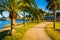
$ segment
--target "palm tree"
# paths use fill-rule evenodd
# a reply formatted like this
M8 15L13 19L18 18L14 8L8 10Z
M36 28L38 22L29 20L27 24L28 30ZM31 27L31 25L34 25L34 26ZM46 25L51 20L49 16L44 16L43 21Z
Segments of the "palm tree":
M41 9L38 10L41 12L42 16L42 21L44 21L44 17L47 13Z
M31 6L31 4L35 6L36 6L35 3L35 1L33 0L0 0L0 9L3 8L1 9L9 11L10 15L9 13L9 17L11 20L11 35L13 35L15 31L14 29L16 28L16 24L17 12L21 9L23 9L23 7L28 6L32 7ZM24 4L25 3L27 4Z
M28 9L22 9L25 11L30 13L30 20L32 16L33 16L35 20L37 20L38 23L41 19L42 21L42 15L38 8L37 8L26 7L24 7Z
M38 5L34 5L34 7L32 9L29 5L29 7L27 6L23 7L23 10L27 12L30 12L30 14L35 15L34 17L38 18L39 19L38 22L40 19L41 15L37 6ZM36 4L35 2L34 4ZM25 2L24 3L25 5ZM23 6L24 6L24 5L23 4ZM32 11L33 11L33 12L32 13ZM37 13L37 12L38 12L39 13ZM39 18L39 16L40 16L40 17ZM36 16L37 15L37 17Z
M45 0L49 3L48 4L46 8L53 12L54 18L54 27L55 29L56 21L56 11L60 9L60 0Z
M37 6L34 0L27 0L27 2L24 0L20 0L24 2L22 3L25 4L21 6L24 6L22 8L24 9L21 9L25 11L23 11L24 15L24 19L25 21L25 12L27 12L26 10L28 9L29 10L33 10L28 8L28 7L35 7L36 9ZM26 23L24 21L24 25L24 27ZM33 3L32 4L28 3L29 2ZM29 13L33 12L31 11L32 12L28 11ZM25 5L27 4L28 6ZM32 6L32 5L33 5L34 6Z

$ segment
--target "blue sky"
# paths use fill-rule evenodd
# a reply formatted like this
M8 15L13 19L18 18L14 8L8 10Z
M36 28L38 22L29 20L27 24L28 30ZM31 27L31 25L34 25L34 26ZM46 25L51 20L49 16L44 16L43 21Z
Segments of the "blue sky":
M46 0L35 0L38 6L38 8L42 9L43 10L48 12L48 10L46 10L47 3Z
M47 12L49 11L47 10L46 9L47 4L46 0L35 0L35 1L37 4L38 8L39 8ZM3 14L5 17L9 17L7 16L9 15L7 11L4 11ZM0 17L2 17L1 14Z

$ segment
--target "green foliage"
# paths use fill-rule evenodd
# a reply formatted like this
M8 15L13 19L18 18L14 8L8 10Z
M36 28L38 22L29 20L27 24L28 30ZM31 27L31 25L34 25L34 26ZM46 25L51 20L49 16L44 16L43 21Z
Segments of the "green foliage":
M16 12L16 13L20 10L25 12L29 12L31 14L33 14L31 15L35 17L35 19L43 20L43 17L39 10L35 1L33 0L12 0L14 1L10 0L0 0L1 4L0 5L1 8L0 9L3 8L3 10L6 10L10 12L11 13L12 12Z
M3 8L5 8L2 10L6 9L7 11L12 12L16 12L16 13L20 10L25 12L29 12L31 14L33 14L31 15L35 17L35 19L40 19L38 20L42 19L42 14L40 13L36 3L34 0L12 0L14 1L10 0L0 0L1 4L0 3L1 6L0 7Z
M37 6L34 0L29 0L29 1L28 0L13 0L13 1L12 0L0 0L1 4L0 5L1 8L0 9L3 8L3 9L6 9L7 11L13 11L16 10L16 11L21 10L19 8L21 8L20 6L22 6L22 5L31 6L32 7L32 4L35 7ZM24 9L22 8L22 9Z
M57 16L56 14L57 17L60 16L60 12L57 12Z
M50 13L47 13L46 16L50 16Z
M60 0L46 0L48 4L46 7L48 10L52 11L56 9L56 10L60 10Z

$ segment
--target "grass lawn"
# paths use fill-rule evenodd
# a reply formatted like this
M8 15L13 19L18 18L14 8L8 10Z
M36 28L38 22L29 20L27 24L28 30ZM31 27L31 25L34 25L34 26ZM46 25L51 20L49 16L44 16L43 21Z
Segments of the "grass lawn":
M57 27L53 28L53 23L48 24L46 28L45 29L47 34L54 40L60 40L60 22L56 22L56 26Z
M25 27L20 27L15 29L16 31L16 33L12 36L9 35L10 31L10 30L5 31L1 32L0 33L0 40L23 40L24 33L30 28L37 24L38 23L27 23Z

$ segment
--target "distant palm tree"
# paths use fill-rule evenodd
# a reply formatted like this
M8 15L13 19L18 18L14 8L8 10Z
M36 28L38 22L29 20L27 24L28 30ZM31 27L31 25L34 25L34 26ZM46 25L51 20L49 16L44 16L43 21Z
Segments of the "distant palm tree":
M23 10L26 12L30 12L28 13L32 14L32 16L33 16L37 19L38 17L39 20L36 20L39 22L40 21L41 15L39 10L37 6L38 5L33 5L35 6L31 8L29 5L29 7L25 6L27 7L23 7L22 11ZM36 4L35 2L34 4ZM25 2L24 3L25 5ZM23 4L23 6L24 6L24 5Z
M48 13L46 12L41 9L38 10L40 11L42 15L42 19L41 17L42 21L44 21L44 16Z
M36 20L38 21L36 22L40 22L40 20L43 20L42 15L42 13L38 10L40 9L37 8L25 7L28 8L28 9L23 10L30 13L30 20L32 17ZM29 9L30 9L30 10L29 11Z
M0 0L0 9L1 9L9 11L9 17L11 20L11 35L13 35L15 31L13 30L16 28L16 24L17 12L22 9L24 8L22 7L28 6L26 7L30 6L31 8L31 5L36 6L35 3L35 1L33 0ZM25 5L24 3L25 1Z
M53 12L54 18L54 27L55 29L56 21L56 11L60 9L60 0L45 0L49 3L48 4L46 8Z
M36 2L34 0L27 0L27 1L30 1L32 4L26 3L26 1L25 0L20 0L23 1L23 3L24 5L22 5L23 6L23 9L22 10L25 10L23 12L24 13L24 18L23 19L26 20L26 15L25 15L25 12L27 12L31 14L32 12L31 10L33 10L34 11L33 8L31 9L31 7L34 7L37 8L37 5ZM26 25L26 22L24 22L24 26ZM25 6L26 4L28 4L28 6ZM32 6L32 5L34 5ZM28 6L30 6L28 7Z

